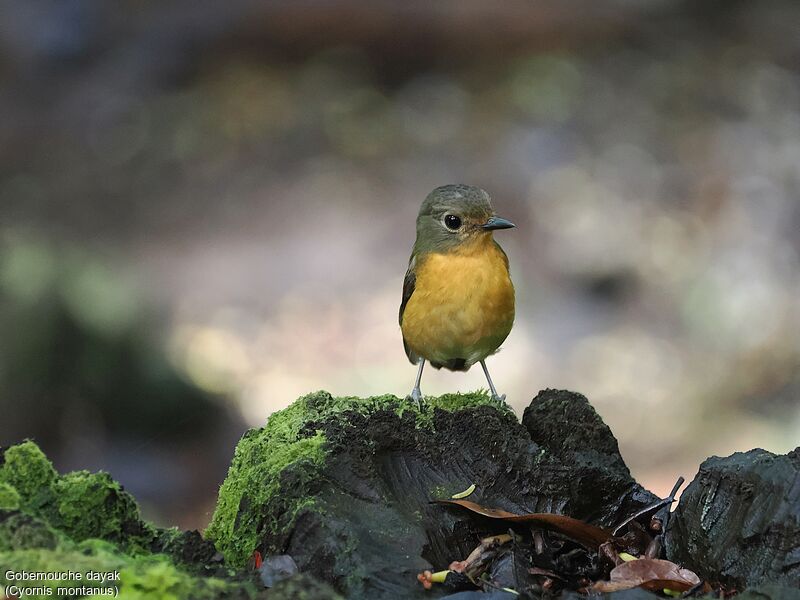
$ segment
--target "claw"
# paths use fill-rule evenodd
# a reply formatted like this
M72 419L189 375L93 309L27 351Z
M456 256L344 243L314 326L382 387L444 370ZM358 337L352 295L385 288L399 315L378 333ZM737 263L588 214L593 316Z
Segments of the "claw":
M422 410L422 395L420 389L416 386L406 398L411 401L416 403L418 410Z

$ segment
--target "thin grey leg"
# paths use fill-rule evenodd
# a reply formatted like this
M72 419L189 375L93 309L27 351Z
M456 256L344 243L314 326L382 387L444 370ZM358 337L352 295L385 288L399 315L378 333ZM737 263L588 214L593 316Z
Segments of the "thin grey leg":
M480 362L488 383L492 396L493 400L500 402L505 402L506 394L499 396L490 376L484 360L481 360Z
M419 363L419 367L414 387L409 396L412 400L416 402L419 409L421 409L422 396L420 388L421 380L423 369L426 360L421 358Z

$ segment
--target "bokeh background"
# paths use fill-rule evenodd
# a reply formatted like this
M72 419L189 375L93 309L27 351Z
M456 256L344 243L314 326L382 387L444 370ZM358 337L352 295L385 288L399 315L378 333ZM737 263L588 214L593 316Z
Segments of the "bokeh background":
M500 354L489 361L494 379L519 414L541 387L569 388L586 394L612 428L634 475L654 492L665 494L679 474L691 479L701 459L758 446L783 453L800 443L800 34L797 2L614 0L392 2L209 0L7 0L0 4L0 445L34 436L62 469L107 469L128 487L158 523L204 527L238 436L299 396L321 388L341 395L407 394L416 373L403 354L397 311L419 203L432 187L461 181L489 189L499 214L517 223L517 229L497 234L510 258L519 303L516 326ZM423 390L429 394L485 387L479 368L467 374L427 371Z

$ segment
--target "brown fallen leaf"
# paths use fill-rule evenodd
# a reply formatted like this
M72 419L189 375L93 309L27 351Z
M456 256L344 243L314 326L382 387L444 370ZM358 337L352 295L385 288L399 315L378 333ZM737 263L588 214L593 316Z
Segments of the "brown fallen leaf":
M700 580L694 572L682 568L670 561L658 559L640 559L623 563L615 567L610 573L610 580L596 582L592 589L599 592L610 592L640 587L650 590L657 590L668 589L683 592L699 584Z
M448 504L460 506L486 517L516 522L525 522L534 523L546 529L554 530L567 536L587 547L593 549L611 538L611 532L607 530L564 515L545 513L516 514L500 509L484 507L468 500L454 500L444 499L433 501L439 504Z

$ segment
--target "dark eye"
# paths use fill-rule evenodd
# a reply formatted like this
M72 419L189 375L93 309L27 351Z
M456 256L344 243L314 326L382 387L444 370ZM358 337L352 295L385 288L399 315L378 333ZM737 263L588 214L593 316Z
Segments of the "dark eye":
M449 214L444 217L444 222L447 228L454 231L459 229L462 223L461 218L456 215Z

